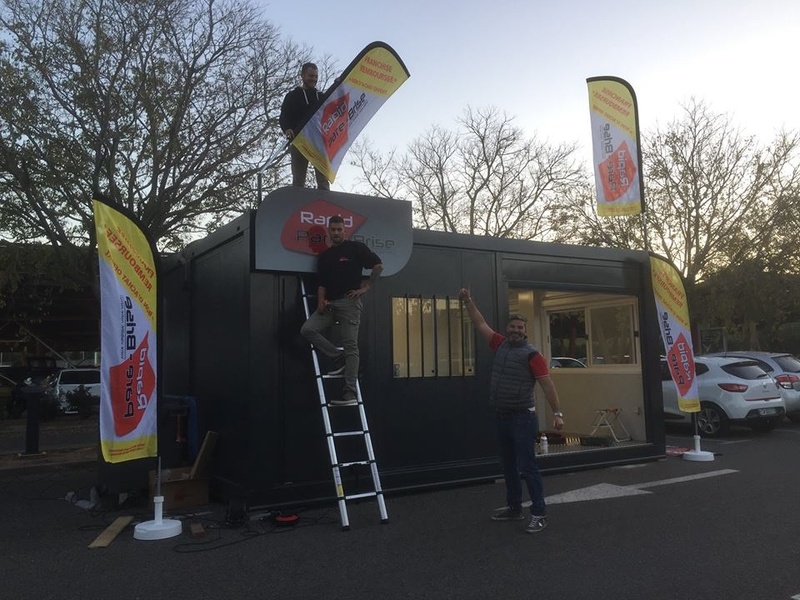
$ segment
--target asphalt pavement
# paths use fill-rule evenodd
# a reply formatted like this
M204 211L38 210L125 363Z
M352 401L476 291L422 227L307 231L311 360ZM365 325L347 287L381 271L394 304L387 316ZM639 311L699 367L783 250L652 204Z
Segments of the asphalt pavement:
M790 600L800 598L799 550L800 522L800 479L797 475L800 426L788 422L768 435L737 429L724 440L702 442L703 449L716 453L714 462L688 462L676 456L644 464L546 475L544 481L549 504L549 527L533 535L524 532L525 522L492 522L488 515L503 504L503 484L482 484L387 497L389 523L381 524L374 501L350 505L351 531L342 532L336 507L297 508L298 524L281 528L266 511L251 510L243 523L229 523L226 507L215 504L166 515L183 521L183 534L166 540L144 541L133 538L134 523L154 518L144 498L129 498L120 504L103 497L93 509L84 508L96 479L96 464L88 461L26 469L0 469L0 535L4 552L3 597L19 599L271 598L290 599L409 599L562 598L595 600L752 599ZM87 548L117 516L134 516L134 521L105 548ZM669 430L668 443L675 448L693 446L689 430ZM192 536L191 525L202 525L203 535Z

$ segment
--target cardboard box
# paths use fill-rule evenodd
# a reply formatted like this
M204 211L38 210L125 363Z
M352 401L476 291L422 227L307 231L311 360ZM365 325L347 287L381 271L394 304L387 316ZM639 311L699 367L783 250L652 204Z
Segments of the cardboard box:
M164 498L163 510L168 510L207 505L209 501L209 480L205 478L190 478L191 467L178 467L180 468L162 469L161 494ZM150 498L152 507L152 499L156 494L156 470L149 472L149 482Z
M169 510L201 506L209 503L209 479L203 476L218 436L215 432L207 432L206 436L194 464L190 467L182 467L162 469L161 486L160 494L164 497L163 510ZM156 470L149 472L149 494L152 507L152 499L156 493Z

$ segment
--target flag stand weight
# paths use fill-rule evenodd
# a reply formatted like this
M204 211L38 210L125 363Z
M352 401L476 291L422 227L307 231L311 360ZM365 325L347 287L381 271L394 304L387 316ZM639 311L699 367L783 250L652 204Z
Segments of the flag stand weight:
M697 422L696 413L693 413L692 417L694 425L695 433L693 437L694 439L694 450L683 453L683 459L686 460L698 462L705 462L714 461L714 453L707 451L700 450L700 436L697 431Z
M153 498L154 506L154 519L137 524L134 529L134 538L141 540L156 540L174 537L182 533L182 522L174 519L163 519L163 506L164 498L161 494L161 459L159 455L158 462L158 467L156 481L156 492Z

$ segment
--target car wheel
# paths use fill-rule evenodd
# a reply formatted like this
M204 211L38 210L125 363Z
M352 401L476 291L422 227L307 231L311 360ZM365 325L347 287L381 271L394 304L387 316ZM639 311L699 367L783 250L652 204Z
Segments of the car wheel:
M714 404L702 403L701 410L696 416L698 429L700 433L708 437L717 437L727 434L729 427L729 421L727 416L723 410Z
M791 413L786 415L791 422L795 423L800 423L800 413Z

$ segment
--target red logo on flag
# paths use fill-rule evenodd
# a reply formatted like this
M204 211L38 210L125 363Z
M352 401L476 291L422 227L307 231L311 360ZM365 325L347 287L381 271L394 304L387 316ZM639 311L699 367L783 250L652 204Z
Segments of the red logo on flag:
M139 425L155 389L155 375L149 355L149 331L140 344L127 360L120 364L110 368L111 394L111 405L115 431L118 436L124 436L135 430Z
M598 168L602 176L601 178L604 196L607 201L615 201L627 193L633 183L637 170L634 160L627 146L627 142L623 142L616 150L611 153L607 159L599 164Z
M682 332L667 353L667 359L673 381L676 383L681 397L686 397L691 387L695 372L695 367L690 346Z
M350 210L322 200L318 200L300 208L287 218L283 226L281 234L281 244L286 250L308 254L317 255L328 248L330 244L327 233L328 220L335 215L343 216L345 231L345 238L349 238L353 234L366 222L367 218Z
M321 120L322 126L323 140L328 158L331 159L348 140L349 120L348 112L349 100L349 93L348 92L325 105Z

